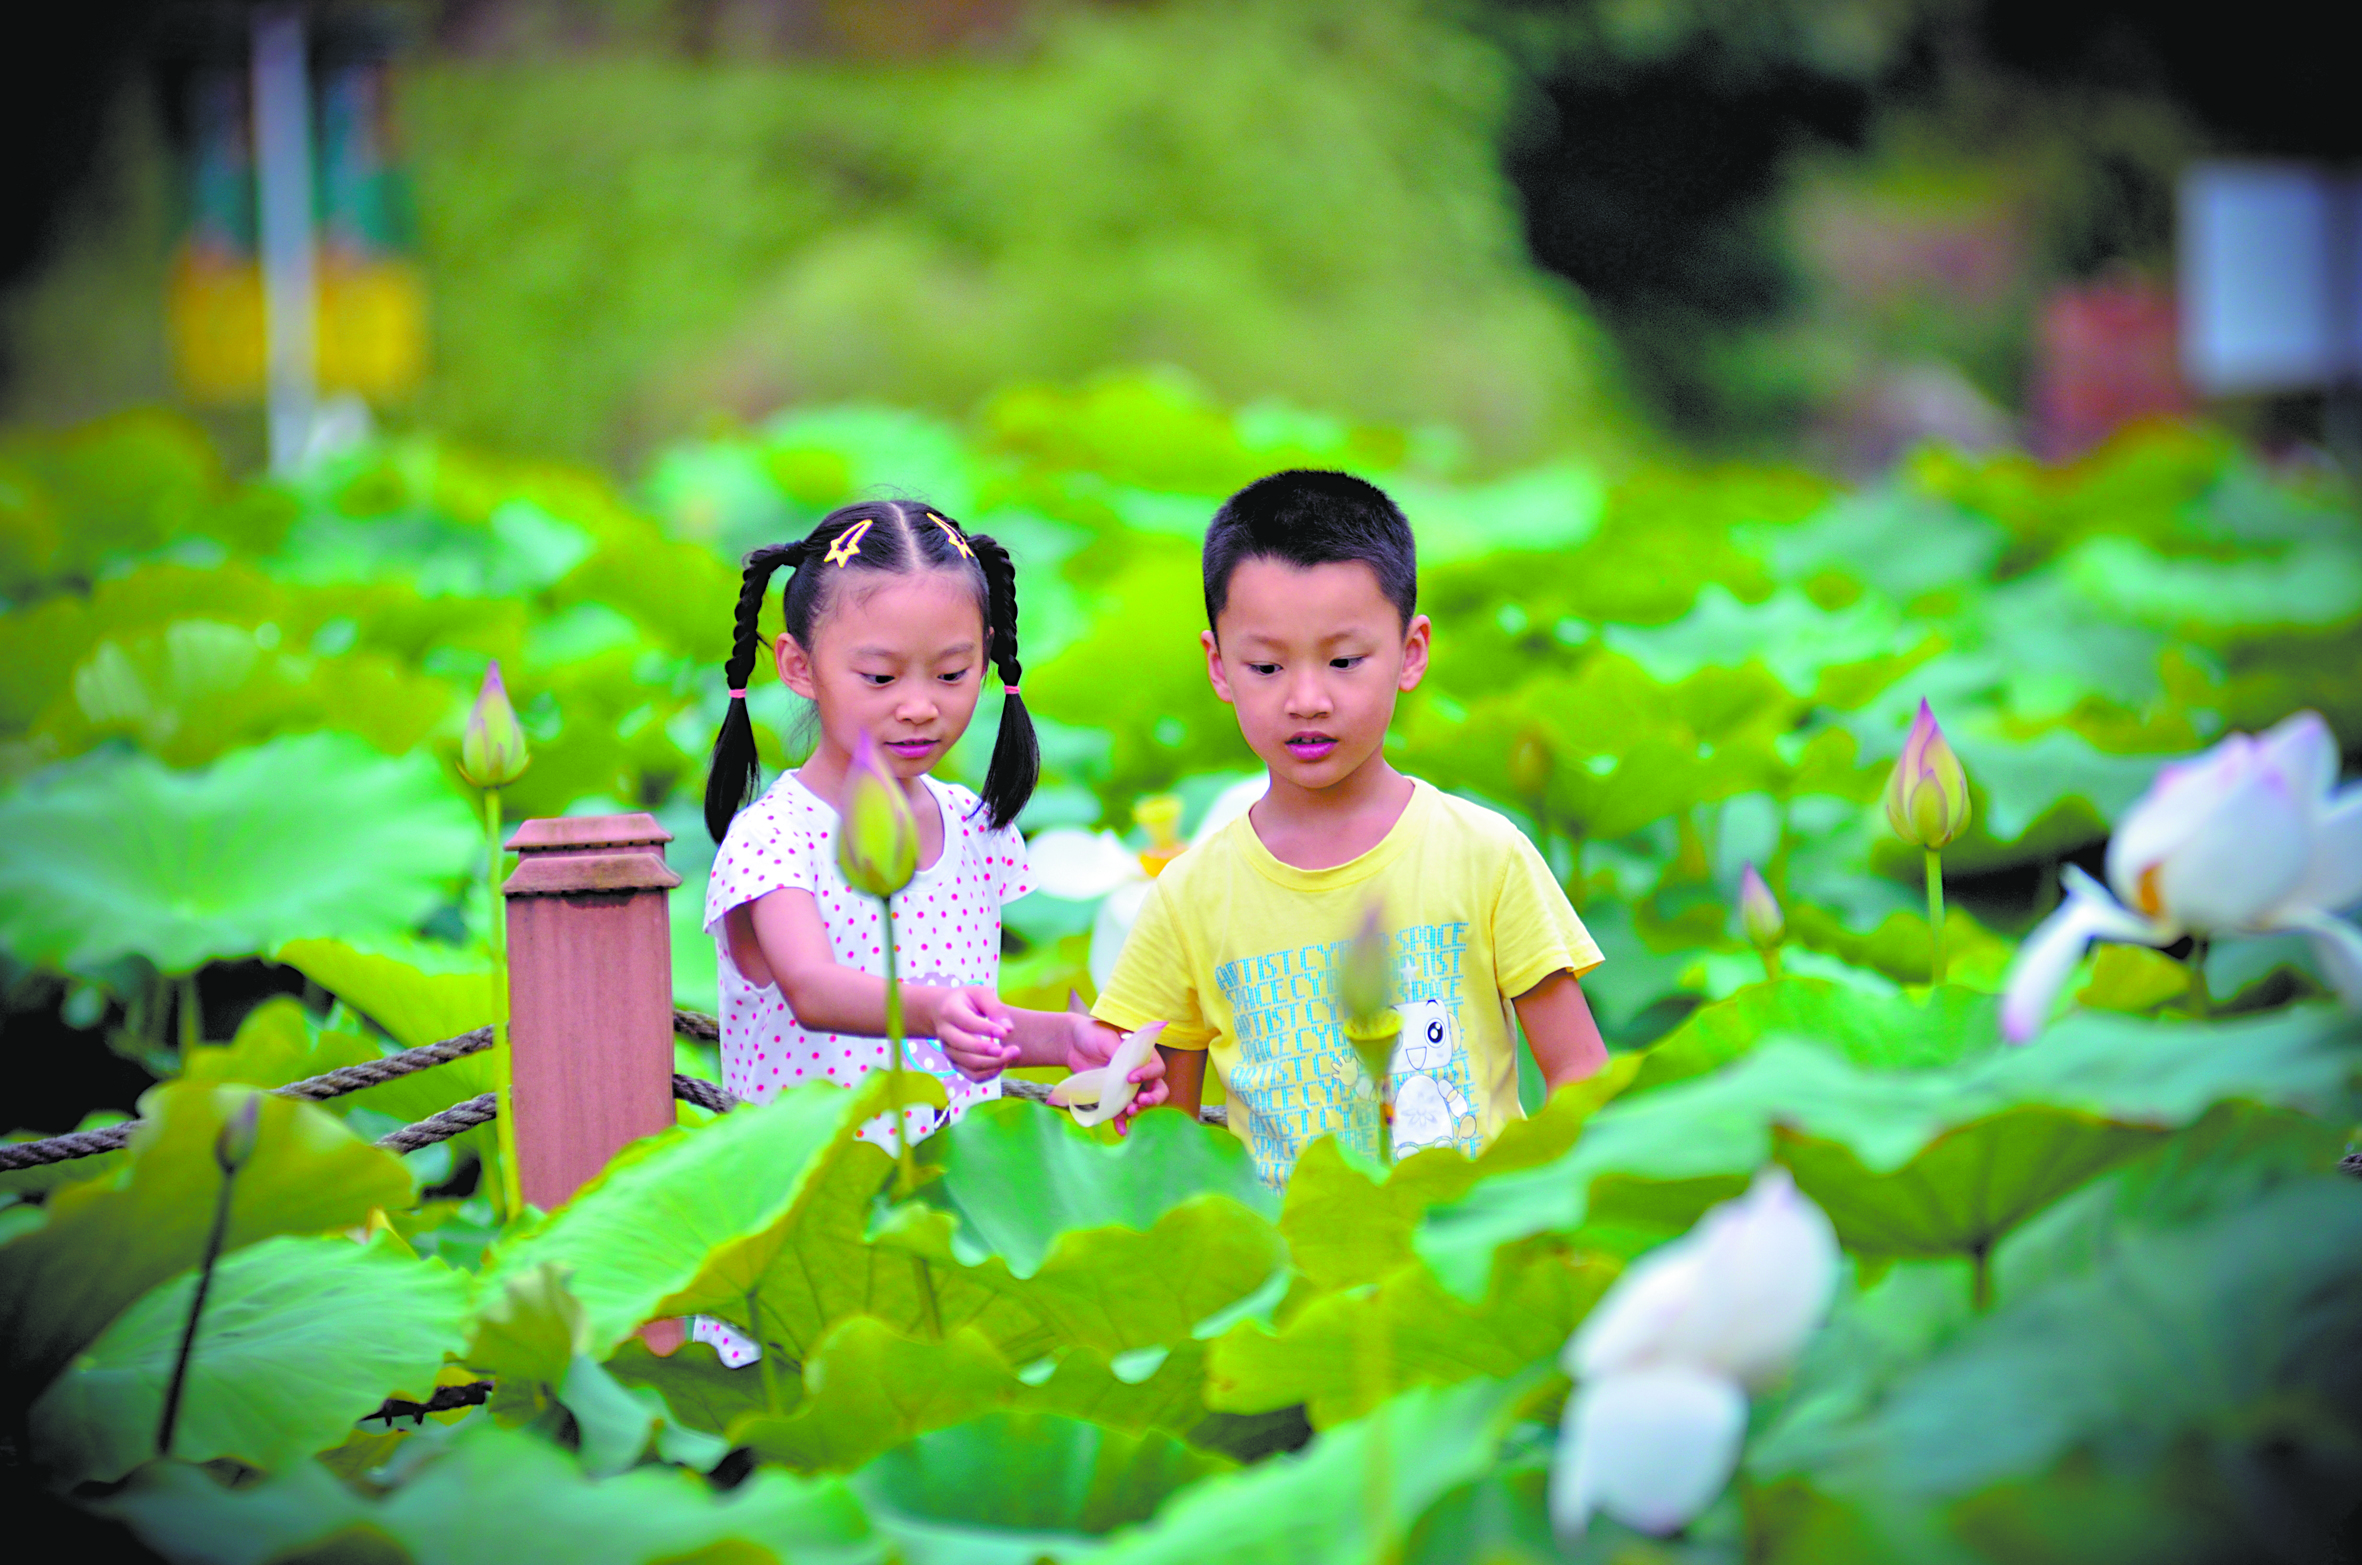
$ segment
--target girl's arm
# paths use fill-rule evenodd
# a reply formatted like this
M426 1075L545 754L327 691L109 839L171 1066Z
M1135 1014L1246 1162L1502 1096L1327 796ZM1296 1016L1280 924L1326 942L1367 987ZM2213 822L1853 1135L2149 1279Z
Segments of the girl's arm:
M1549 1089L1591 1077L1607 1065L1607 1052L1595 1020L1574 974L1561 969L1513 1000L1528 1045Z
M881 1038L886 1032L884 979L838 963L811 892L780 887L724 915L733 963L752 984L776 982L800 1025L808 1029ZM935 1038L955 1064L966 1070L975 1065L988 1074L1008 1063L1007 1022L983 1014L972 990L899 982L906 1035Z

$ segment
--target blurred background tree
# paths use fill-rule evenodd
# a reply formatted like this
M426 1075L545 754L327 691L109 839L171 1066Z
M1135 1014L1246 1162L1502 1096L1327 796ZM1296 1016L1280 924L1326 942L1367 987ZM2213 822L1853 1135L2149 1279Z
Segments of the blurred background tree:
M632 467L668 439L798 402L867 397L965 414L996 384L1169 362L1230 401L1272 396L1391 424L1453 428L1490 467L1573 445L1606 454L1671 440L1876 471L1917 437L2067 454L2118 414L2177 410L2169 365L2095 414L2064 415L2054 360L2098 340L2170 346L2171 193L2178 169L2207 151L2351 156L2357 139L2290 4L2243 11L2236 25L2108 0L1785 0L1740 7L1675 0L1159 0L938 0L897 6L838 0L384 0L313 7L317 36L382 35L396 62L394 112L431 312L430 367L415 392L382 412L467 439ZM61 422L174 395L161 318L172 239L190 224L191 64L240 47L244 6L130 0L46 19L47 47L11 50L0 270L0 418ZM2243 410L2265 432L2310 416L2303 400ZM255 447L243 420L221 419L233 456Z

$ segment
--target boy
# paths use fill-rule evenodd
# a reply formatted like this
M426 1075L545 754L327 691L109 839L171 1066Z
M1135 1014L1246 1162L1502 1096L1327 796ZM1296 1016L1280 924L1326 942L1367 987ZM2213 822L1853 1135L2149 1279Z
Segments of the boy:
M1472 1154L1519 1109L1512 1006L1550 1087L1581 1079L1605 1065L1605 1050L1577 980L1602 957L1534 847L1504 817L1397 772L1382 753L1397 694L1417 687L1427 668L1431 624L1415 611L1415 542L1401 510L1378 488L1342 473L1290 471L1264 478L1233 495L1215 515L1203 551L1208 678L1271 773L1269 791L1249 812L1172 862L1156 881L1093 1016L1126 1031L1161 1018L1171 1104L1195 1115L1209 1055L1230 1096L1230 1128L1246 1142L1266 1183L1282 1186L1302 1148L1323 1134L1370 1139L1363 1072L1334 1018L1328 965L1375 903L1393 935L1403 1030L1392 1061L1395 1155L1447 1144Z

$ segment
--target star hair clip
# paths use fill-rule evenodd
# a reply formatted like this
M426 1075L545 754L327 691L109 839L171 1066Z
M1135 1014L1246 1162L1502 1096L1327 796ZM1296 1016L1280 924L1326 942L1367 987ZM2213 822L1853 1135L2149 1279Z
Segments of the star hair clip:
M955 549L962 555L974 561L976 557L968 541L961 532L945 518L929 509L925 514L941 528Z
M841 569L859 553L862 540L873 525L873 519L864 518L849 528L827 547L825 560Z

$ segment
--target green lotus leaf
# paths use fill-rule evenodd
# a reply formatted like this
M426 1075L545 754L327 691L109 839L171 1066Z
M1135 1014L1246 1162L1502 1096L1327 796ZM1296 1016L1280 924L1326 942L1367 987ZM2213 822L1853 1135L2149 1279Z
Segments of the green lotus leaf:
M1454 1200L1479 1182L1515 1170L1552 1162L1564 1155L1592 1114L1626 1088L1643 1066L1642 1055L1617 1055L1593 1078L1561 1089L1529 1118L1511 1121L1474 1160L1450 1149L1430 1149L1382 1171L1350 1158L1335 1138L1322 1138L1308 1147L1291 1174L1280 1225L1297 1268L1314 1287L1326 1290L1377 1282L1416 1260L1411 1238L1425 1210Z
M2301 1007L2256 1019L2207 1024L2159 1024L2103 1012L2072 1015L2030 1047L1975 1054L1952 1066L1908 1071L1863 1070L1825 1044L1777 1035L1718 1072L1628 1096L1600 1113L1565 1157L1477 1184L1460 1201L1429 1211L1414 1241L1420 1254L1463 1299L1481 1296L1494 1247L1534 1233L1576 1231L1588 1216L1594 1181L1607 1174L1683 1196L1684 1208L1655 1214L1676 1231L1775 1153L1797 1148L1799 1185L1832 1205L1842 1242L1876 1256L1907 1237L1915 1254L1937 1244L1964 1254L1990 1249L2005 1223L2020 1220L2141 1145L2143 1135L2192 1123L2218 1102L2236 1099L2321 1113L2343 1112L2357 1063L2354 1022L2325 1007ZM1841 1159L1808 1142L1843 1147Z
M1924 627L1906 625L1888 600L1864 596L1843 610L1825 610L1795 588L1783 588L1761 603L1745 604L1717 583L1703 586L1689 615L1670 624L1646 629L1611 627L1603 636L1609 648L1634 658L1655 678L1670 686L1704 669L1759 659L1796 696L1810 696L1825 670L1902 654L1924 638Z
M2081 593L2110 613L2158 629L2203 635L2228 631L2348 623L2362 612L2362 570L2350 530L2346 536L2305 540L2271 558L2231 560L2161 555L2128 538L2090 538L2062 557L2057 567Z
M416 942L388 942L369 950L338 940L304 939L282 944L275 956L384 1029L406 1049L451 1039L490 1022L496 1013L491 971L459 963L465 960ZM498 1086L497 1065L490 1051L481 1052L375 1086L341 1101L408 1121L421 1119Z
M1408 1264L1374 1287L1329 1292L1307 1303L1276 1330L1251 1321L1242 1323L1212 1342L1207 1396L1211 1405L1227 1411L1258 1412L1304 1403L1316 1430L1365 1415L1376 1402L1408 1387L1449 1385L1477 1377L1508 1378L1555 1355L1618 1272L1614 1261L1574 1250L1562 1241L1546 1238L1529 1242L1497 1262L1489 1294L1474 1306L1455 1297L1424 1267Z
M841 1133L884 1097L885 1075L860 1094L820 1084L784 1093L771 1104L746 1107L699 1127L668 1132L629 1147L536 1229L503 1246L486 1276L488 1289L508 1290L544 1267L555 1267L584 1313L582 1344L600 1358L647 1320L690 1312L696 1305L668 1303L686 1292L711 1293L727 1313L738 1314L746 1289L697 1285L726 1256L739 1276L746 1267L734 1248L758 1240L754 1270L792 1243L791 1233L828 1188L845 1162L857 1163L852 1201L864 1209L884 1174L857 1156L867 1145L840 1146Z
M1985 577L2009 541L2003 529L1989 519L1899 486L1881 486L1839 499L1807 519L1788 527L1760 529L1754 540L1778 579L1803 583L1823 571L1843 572L1902 604Z
M894 1541L906 1565L1018 1565L1083 1557L1106 1535L1146 1522L1170 1499L1234 1464L1155 1431L1135 1434L1052 1414L997 1412L916 1439L876 1459L849 1480L881 1531Z
M539 1415L589 1345L588 1323L581 1306L567 1287L562 1268L547 1262L508 1272L485 1284L471 1321L463 1362L496 1383L488 1405L494 1415L512 1423Z
M1198 1343L1107 1358L1087 1348L1071 1347L1019 1371L977 1331L955 1331L941 1340L906 1337L868 1316L854 1316L835 1325L800 1371L776 1376L779 1410L769 1408L772 1387L757 1368L725 1369L710 1347L692 1342L667 1359L629 1343L609 1363L610 1372L627 1384L650 1387L694 1427L722 1433L763 1457L801 1468L849 1469L919 1434L1001 1408L1059 1414L1127 1430L1159 1429L1220 1451L1250 1433L1253 1421L1213 1413L1204 1400L1206 1345Z
M1995 997L1951 986L1886 997L1826 979L1790 975L1776 982L1751 985L1725 999L1702 1006L1644 1057L1629 1092L1638 1094L1703 1075L1744 1056L1764 1037L1785 1033L1807 1037L1862 1067L1908 1069L1947 1065L2000 1046Z
M688 1427L719 1436L742 1417L768 1413L765 1381L752 1366L734 1369L722 1363L713 1345L690 1340L668 1355L659 1356L637 1339L626 1341L603 1365L611 1376L626 1385L656 1390L675 1417ZM800 1397L800 1381L791 1375L780 1380L782 1411L791 1411Z
M229 1117L258 1096L249 1089L174 1082L153 1088L139 1100L143 1123L130 1144L128 1161L115 1176L60 1188L49 1197L49 1222L0 1248L0 1333L10 1376L33 1390L44 1384L141 1294L198 1264L223 1178L215 1158L215 1143ZM375 1208L404 1208L415 1198L416 1182L399 1159L356 1138L341 1122L312 1104L261 1094L254 1153L238 1174L232 1195L225 1253L282 1233L314 1233L358 1225Z
M176 618L162 625L100 639L67 677L34 727L35 740L56 756L73 756L120 737L175 768L206 765L238 746L259 743L277 734L327 728L356 734L385 755L400 755L423 743L453 712L459 695L448 682L416 672L380 652L352 651L330 658L314 657L283 647L284 628L274 621L251 627L208 618Z
M198 1045L183 1062L182 1079L193 1081L211 1081L275 1087L346 1066L381 1058L381 1050L353 1034L318 1029L298 1000L283 996L269 1000L246 1015L230 1045ZM329 1100L333 1113L343 1100Z
M2351 1342L2362 1324L2356 1280L2362 1237L2362 1192L2347 1178L2332 1176L2286 1182L2254 1202L2187 1228L2128 1233L2084 1270L2004 1302L1993 1314L1934 1337L1933 1352L1904 1362L1886 1390L1853 1415L1770 1431L1749 1462L1763 1476L1805 1471L1824 1489L1926 1501L1965 1496L2002 1481L2041 1474L2074 1452L2119 1475L2152 1471L2193 1431L2236 1442L2244 1428L2285 1443L2292 1460L2351 1447ZM1813 1388L1800 1370L1800 1395Z
M1114 1540L1101 1559L1126 1565L1217 1559L1253 1565L1343 1565L1379 1557L1373 1522L1371 1429L1382 1424L1383 1516L1399 1539L1436 1500L1490 1468L1522 1383L1478 1380L1441 1390L1417 1388L1387 1402L1381 1416L1332 1427L1299 1454L1278 1457L1196 1483L1165 1505L1150 1524Z
M929 1145L943 1175L925 1188L923 1202L891 1214L873 1232L878 1245L963 1271L967 1282L1002 1291L1053 1330L1057 1339L1111 1355L1188 1341L1209 1320L1278 1284L1286 1251L1268 1215L1273 1203L1235 1139L1208 1133L1177 1115L1146 1116L1126 1139L1107 1144L1035 1105L1005 1100L980 1106Z
M424 1401L448 1352L462 1342L469 1279L436 1262L416 1260L390 1241L361 1246L345 1238L281 1235L226 1255L216 1270L191 1354L173 1455L194 1462L226 1457L271 1472L343 1440L355 1422L391 1395ZM30 1426L44 1465L60 1483L116 1480L154 1455L158 1420L197 1281L193 1270L144 1293L83 1350L33 1407Z
M837 1324L821 1339L803 1365L803 1396L791 1412L779 1417L760 1413L736 1419L727 1430L731 1444L751 1448L758 1457L803 1470L850 1471L923 1432L961 1422L1008 1400L1021 1386L1009 1366L982 1335L970 1329L950 1333L938 1342L904 1338L874 1318L858 1315Z
M86 969L126 955L141 955L168 973L188 972L210 960L267 952L298 936L386 936L408 930L444 899L482 841L467 809L424 754L388 760L351 735L318 733L279 739L228 755L201 773L173 773L145 756L103 752L48 769L0 800L0 829L15 846L0 864L0 940L22 959Z
M135 1473L124 1489L93 1507L168 1556L182 1556L201 1539L207 1560L247 1565L288 1558L402 1557L464 1565L512 1565L522 1560L561 1559L580 1565L644 1565L644 1561L698 1556L738 1560L789 1558L814 1565L878 1565L887 1555L858 1502L840 1479L802 1479L774 1470L760 1471L724 1496L695 1474L668 1467L645 1467L593 1480L573 1456L533 1433L477 1418L459 1430L405 1482L381 1498L365 1497L316 1463L300 1463L260 1484L232 1489L187 1463L154 1464Z

